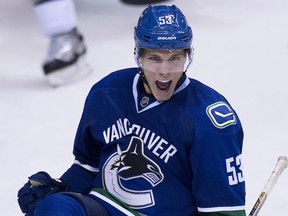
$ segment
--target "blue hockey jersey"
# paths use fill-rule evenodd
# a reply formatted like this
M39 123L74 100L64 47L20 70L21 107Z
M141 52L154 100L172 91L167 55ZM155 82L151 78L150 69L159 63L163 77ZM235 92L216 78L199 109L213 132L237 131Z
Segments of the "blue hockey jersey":
M86 100L81 120L76 135L74 147L75 163L90 171L99 172L94 187L107 189L111 193L132 208L143 214L160 216L175 215L187 216L196 215L197 211L206 212L243 210L245 203L245 181L243 176L241 156L243 137L243 133L240 121L236 113L223 96L214 90L198 81L184 76L178 86L170 100L162 102L156 101L152 96L145 93L139 72L139 68L129 68L112 73L93 86Z

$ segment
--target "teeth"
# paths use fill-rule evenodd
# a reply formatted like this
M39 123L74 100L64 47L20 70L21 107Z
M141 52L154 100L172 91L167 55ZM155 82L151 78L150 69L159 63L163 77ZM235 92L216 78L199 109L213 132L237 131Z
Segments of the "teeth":
M157 80L156 83L158 90L160 90L162 92L167 92L169 90L171 82L173 81L169 80Z
M159 82L164 83L170 82L170 80L158 80Z

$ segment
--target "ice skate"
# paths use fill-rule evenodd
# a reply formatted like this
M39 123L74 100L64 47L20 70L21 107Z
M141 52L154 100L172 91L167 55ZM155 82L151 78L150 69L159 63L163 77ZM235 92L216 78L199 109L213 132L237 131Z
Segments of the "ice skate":
M48 81L51 86L59 86L67 84L80 79L86 76L92 71L91 68L85 59L86 49L83 39L82 35L79 34L76 29L71 30L73 31L67 33L54 36L51 40L47 57L43 66L44 73L46 76Z

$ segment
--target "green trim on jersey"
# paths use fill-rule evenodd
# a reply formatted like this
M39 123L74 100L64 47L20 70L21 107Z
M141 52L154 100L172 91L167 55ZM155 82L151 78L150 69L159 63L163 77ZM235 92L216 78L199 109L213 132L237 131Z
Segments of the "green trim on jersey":
M204 213L200 213L199 212L200 216L246 216L246 214L244 210L240 210L242 211L228 211L216 212Z
M106 190L101 188L93 188L92 191L94 191L104 196L121 206L130 212L134 215L137 216L142 216L139 213L132 209L126 204L116 197L110 193Z

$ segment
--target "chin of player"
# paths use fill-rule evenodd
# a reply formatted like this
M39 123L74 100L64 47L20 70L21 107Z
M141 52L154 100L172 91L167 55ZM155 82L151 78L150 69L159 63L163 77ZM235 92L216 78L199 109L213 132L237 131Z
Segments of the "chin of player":
M153 92L153 96L157 99L156 100L160 102L169 100L172 96L174 91L174 89L170 88L169 90L164 92L156 88L157 89L155 89L151 92Z

